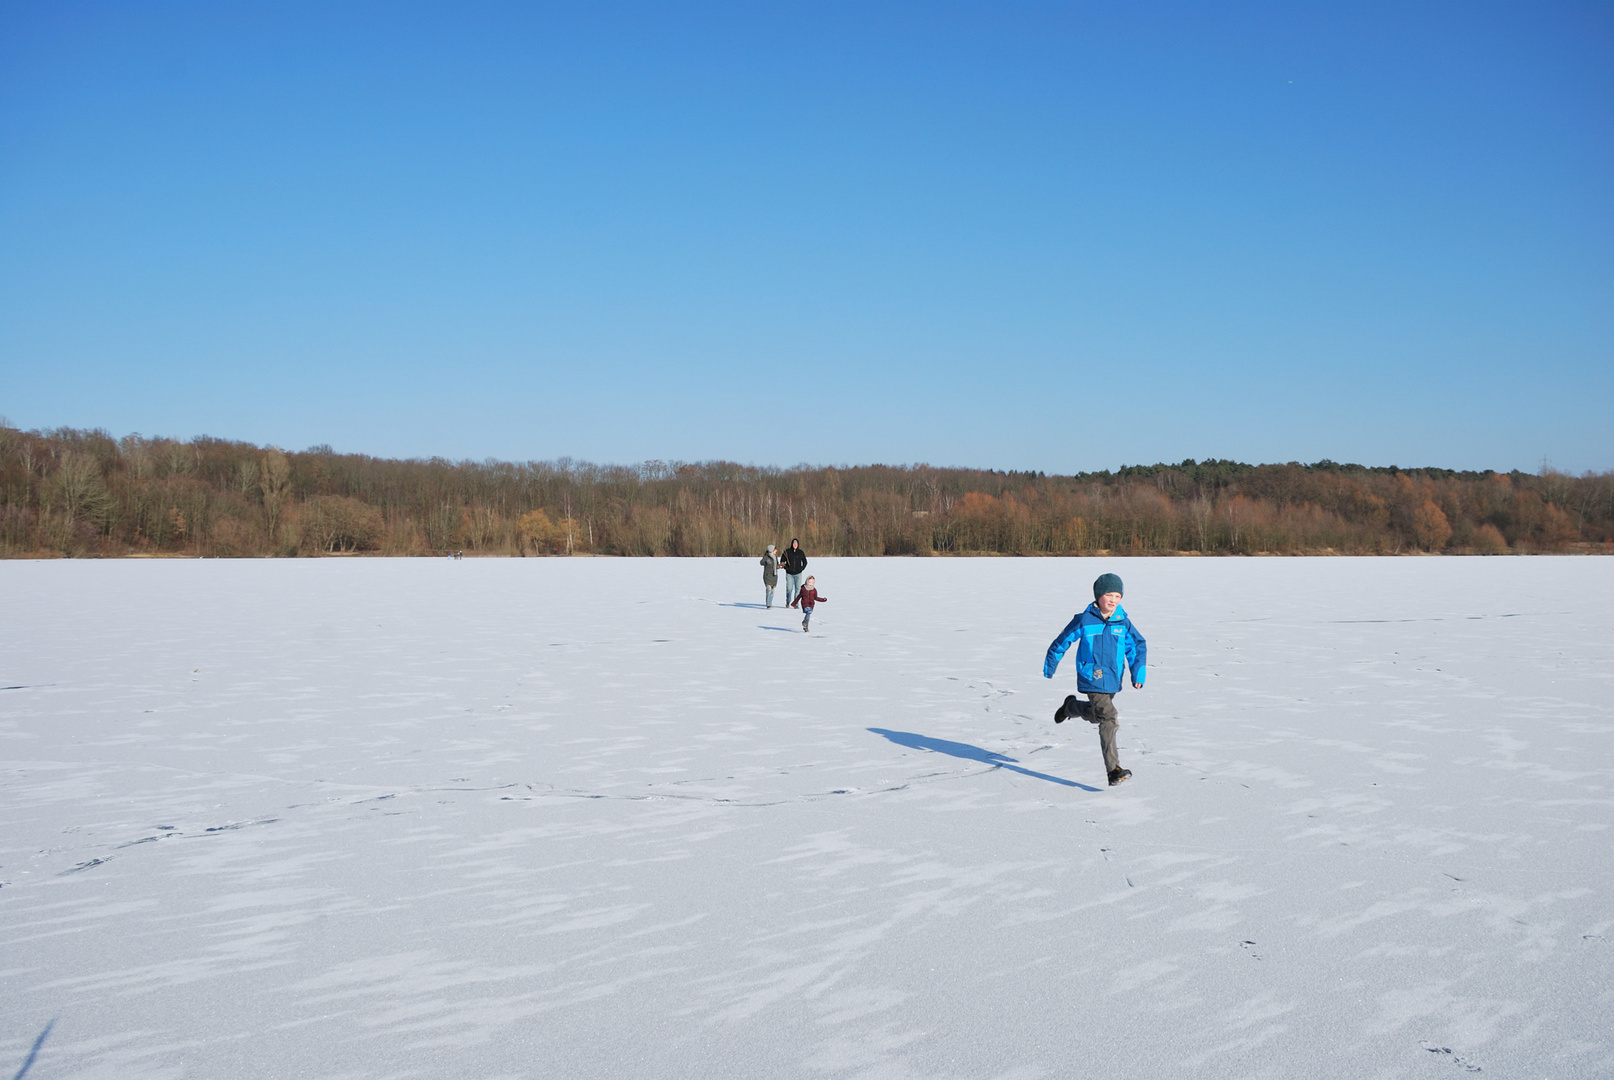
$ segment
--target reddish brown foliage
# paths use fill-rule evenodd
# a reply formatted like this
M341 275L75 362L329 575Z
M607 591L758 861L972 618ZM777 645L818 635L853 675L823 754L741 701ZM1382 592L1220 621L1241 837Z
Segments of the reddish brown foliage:
M633 555L750 555L798 536L810 551L825 554L1017 553L1353 553L1614 550L1614 474L1508 474L1367 468L1329 463L1253 466L1223 461L1147 466L1073 476L889 466L784 470L717 463L604 467L576 463L404 461L336 454L323 446L295 454L211 438L182 441L67 429L26 432L0 426L0 555L159 553L241 556L360 552L422 554L451 549L504 554L587 552Z

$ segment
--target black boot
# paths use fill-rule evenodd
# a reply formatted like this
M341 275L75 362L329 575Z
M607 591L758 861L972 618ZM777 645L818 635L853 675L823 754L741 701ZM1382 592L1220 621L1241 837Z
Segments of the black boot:
M1109 786L1117 786L1132 776L1131 771L1123 768L1118 768L1108 773L1108 780Z
M1067 695L1064 701L1054 714L1054 722L1058 724L1063 723L1068 718L1080 715L1080 703L1074 695Z

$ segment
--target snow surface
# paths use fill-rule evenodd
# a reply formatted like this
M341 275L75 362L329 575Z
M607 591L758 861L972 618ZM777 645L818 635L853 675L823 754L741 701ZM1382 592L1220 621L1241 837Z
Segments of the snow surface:
M262 1077L1414 1077L1614 1076L1614 558L812 560L827 600L805 636L794 613L765 610L754 560L381 560L0 562L0 1075L53 1078ZM1108 790L1093 727L1050 720L1075 675L1041 678L1043 652L1106 568L1125 576L1128 610L1151 644L1149 687L1121 695L1121 755L1135 779Z

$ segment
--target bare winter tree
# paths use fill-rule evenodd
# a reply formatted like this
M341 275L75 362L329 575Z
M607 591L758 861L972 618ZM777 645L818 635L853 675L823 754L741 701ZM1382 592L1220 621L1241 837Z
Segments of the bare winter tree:
M193 447L177 440L168 440L163 445L163 461L169 475L189 475L195 468L197 455Z
M153 475L154 467L149 442L136 433L123 437L119 444L119 449L129 473L136 481L142 481Z
M269 536L272 544L276 535L282 505L290 486L290 465L284 453L277 448L271 447L263 456L259 481L266 513Z
M249 458L238 461L232 478L234 489L243 496L248 495L258 484L260 470L259 463Z
M74 449L62 454L54 479L56 492L69 522L86 521L99 524L104 521L112 502L102 478L99 463L89 454Z

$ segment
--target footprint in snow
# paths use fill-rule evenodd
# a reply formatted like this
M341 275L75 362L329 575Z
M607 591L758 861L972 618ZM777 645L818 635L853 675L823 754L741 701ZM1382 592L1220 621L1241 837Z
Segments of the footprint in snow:
M1472 1063L1461 1057L1454 1054L1451 1048L1422 1044L1423 1049L1433 1054L1444 1057L1453 1064L1468 1072L1478 1073L1483 1071L1481 1067Z
M99 857L80 863L69 869L61 872L58 876L64 876L86 870L110 862L113 856Z

